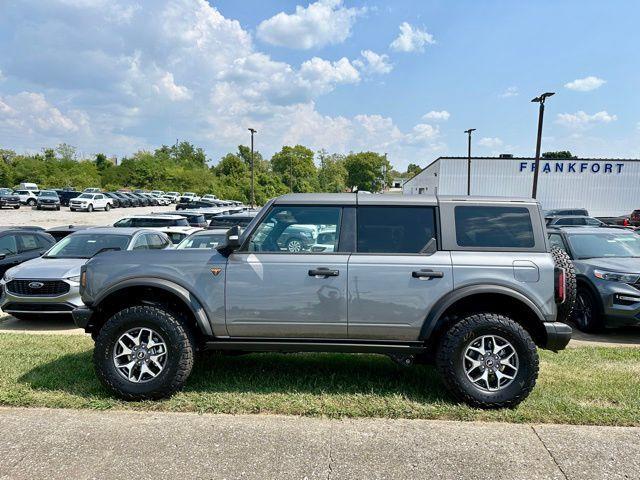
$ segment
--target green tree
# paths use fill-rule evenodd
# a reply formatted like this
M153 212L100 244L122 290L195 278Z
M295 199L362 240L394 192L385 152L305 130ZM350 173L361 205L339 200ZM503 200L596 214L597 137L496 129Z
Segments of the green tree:
M96 166L99 171L102 171L108 168L112 165L108 160L106 155L102 153L98 153L95 157L95 162Z
M56 157L61 160L65 160L69 161L77 159L77 150L74 146L64 143L60 143L55 149ZM45 157L47 157L47 153L45 150Z
M241 178L249 173L250 167L243 161L241 157L235 154L229 153L222 158L216 167L214 167L215 172L219 175Z
M550 152L545 152L542 154L542 158L549 159L568 159L577 158L569 151L554 151Z
M339 154L328 154L322 149L317 155L320 165L318 172L318 185L320 191L334 193L344 192L347 188L347 173L344 156Z
M410 163L407 168L407 174L409 174L411 176L417 175L422 169L419 165L412 163Z
M389 186L391 182L391 167L385 155L370 151L368 152L351 153L345 157L345 167L347 171L347 182L350 188L375 192L381 190L382 185Z
M317 170L313 160L314 156L313 151L308 148L300 145L293 146L285 146L278 152L273 155L271 159L271 165L273 172L279 175L283 183L289 186L293 192L311 192L317 190L318 186Z

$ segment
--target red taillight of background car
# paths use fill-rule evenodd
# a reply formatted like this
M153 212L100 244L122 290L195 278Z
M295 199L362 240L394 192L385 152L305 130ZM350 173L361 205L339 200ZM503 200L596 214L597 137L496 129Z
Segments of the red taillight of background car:
M564 268L555 267L555 282L554 280L555 287L555 299L558 304L564 303L566 296L566 273Z

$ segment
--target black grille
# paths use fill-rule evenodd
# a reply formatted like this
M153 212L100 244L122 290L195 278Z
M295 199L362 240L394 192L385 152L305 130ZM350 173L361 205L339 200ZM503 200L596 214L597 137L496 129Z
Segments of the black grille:
M2 308L9 313L14 311L27 312L70 312L74 309L71 305L62 303L21 303L9 302Z
M70 288L70 285L60 280L11 280L7 285L7 290L12 293L17 295L32 296L54 296L61 295L68 292ZM38 287L39 283L43 286Z

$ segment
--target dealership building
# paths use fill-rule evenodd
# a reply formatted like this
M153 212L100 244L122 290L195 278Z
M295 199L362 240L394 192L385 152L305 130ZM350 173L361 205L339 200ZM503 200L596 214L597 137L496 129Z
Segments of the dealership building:
M540 159L537 196L544 210L559 208L586 208L592 216L615 216L627 214L640 207L640 159L599 159L574 158L570 159ZM471 157L470 195L531 197L535 159L502 155L498 157ZM446 195L467 195L468 169L468 157L441 157L403 184L403 194Z

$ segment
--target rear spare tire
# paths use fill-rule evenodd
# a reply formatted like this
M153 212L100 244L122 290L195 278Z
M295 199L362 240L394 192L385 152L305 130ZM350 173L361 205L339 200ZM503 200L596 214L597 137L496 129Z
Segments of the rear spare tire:
M571 319L575 307L577 294L577 286L575 268L570 258L566 252L557 246L551 248L551 253L556 267L564 269L565 275L565 298L564 302L557 304L557 321L565 323Z

